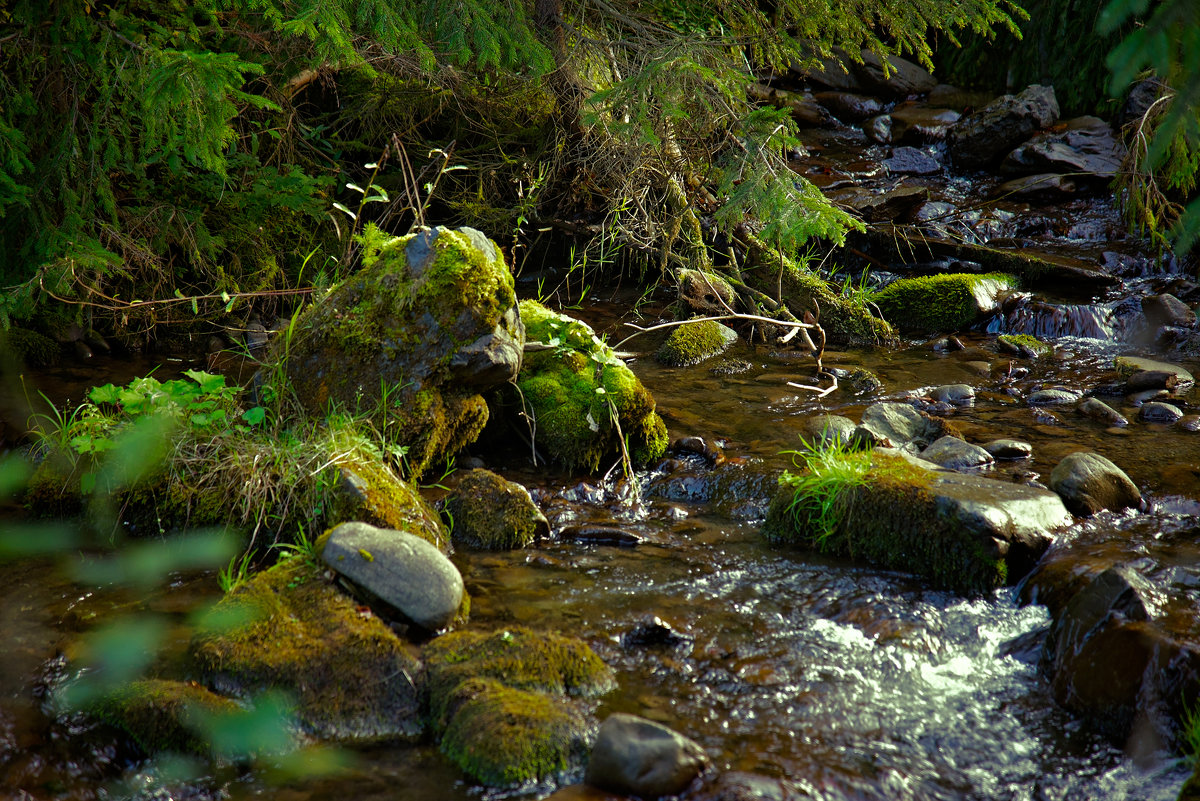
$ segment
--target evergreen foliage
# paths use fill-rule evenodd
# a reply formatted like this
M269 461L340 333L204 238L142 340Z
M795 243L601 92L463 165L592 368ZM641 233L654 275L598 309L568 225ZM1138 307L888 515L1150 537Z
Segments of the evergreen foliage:
M29 316L48 298L67 303L56 315L131 334L158 324L230 313L248 292L263 299L344 274L358 265L357 228L332 211L342 187L374 178L393 201L370 213L389 231L423 217L435 185L440 212L522 246L526 224L582 219L575 232L591 236L601 230L661 265L706 259L709 222L725 232L748 220L770 244L789 249L812 236L837 240L853 222L786 167L781 154L796 142L791 120L747 101L744 84L757 72L843 52L908 53L929 64L929 36L937 31L1012 29L1020 10L1008 0L821 0L681 2L418 0L12 0L0 10L0 308L0 326Z

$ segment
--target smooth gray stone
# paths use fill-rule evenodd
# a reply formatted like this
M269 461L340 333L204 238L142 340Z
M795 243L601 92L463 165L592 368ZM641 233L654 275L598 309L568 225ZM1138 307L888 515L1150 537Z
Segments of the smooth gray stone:
M322 559L330 567L398 611L410 620L428 631L437 631L450 624L458 612L464 592L461 574L449 559L429 542L406 532L381 528L358 522L346 522L334 528L322 552Z
M1066 390L1054 389L1038 390L1030 395L1027 400L1030 404L1035 406L1072 404L1078 401L1080 397L1079 393Z
M1111 426L1126 427L1129 423L1126 418L1107 404L1095 398L1085 398L1077 408L1078 412L1091 419L1099 421Z
M983 444L982 448L989 453L996 459L1012 460L1030 458L1032 454L1032 447L1029 443L1012 439L999 439Z
M589 760L585 780L587 784L609 791L649 799L678 794L685 790L708 764L707 756L699 744L661 724L626 713L614 713L607 718L601 726Z
M1142 497L1137 487L1125 472L1105 457L1092 452L1078 452L1067 455L1053 470L1049 482L1051 489L1062 497L1064 504L1076 515L1086 517L1105 509L1116 511L1127 507L1140 508L1142 504Z
M947 402L958 405L969 405L973 403L975 398L975 389L969 385L960 383L940 386L931 391L930 395L935 400L941 402Z
M988 465L994 462L993 456L983 448L952 436L944 436L930 445L921 452L921 458L947 468L957 470L975 468Z
M907 404L891 403L876 403L864 410L860 425L856 428L853 437L855 442L871 446L896 447L903 447L915 442L919 446L926 444L935 434L936 422L922 415L915 409Z
M1163 402L1154 401L1143 404L1140 409L1139 417L1143 422L1160 423L1174 423L1184 416L1183 411L1175 405Z

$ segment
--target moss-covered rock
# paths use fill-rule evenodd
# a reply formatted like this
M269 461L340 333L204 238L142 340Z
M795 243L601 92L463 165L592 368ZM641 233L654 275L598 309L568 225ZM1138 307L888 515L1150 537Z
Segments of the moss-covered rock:
M237 714L242 710L236 702L216 694L196 683L161 679L146 679L131 682L108 693L91 706L90 712L98 718L124 731L147 754L169 751L202 756L209 755L212 743L204 734L204 719Z
M656 353L657 360L667 366L684 366L693 365L723 352L737 339L737 335L732 329L714 320L702 320L686 323L675 328L663 343Z
M218 611L242 619L242 623L229 631L199 636L192 644L192 656L211 686L221 693L234 697L245 697L278 688L294 697L298 722L307 733L326 739L357 742L416 737L422 732L419 685L422 669L410 646L399 639L388 626L337 589L315 565L297 556L256 575L217 604Z
M455 543L475 548L498 550L524 547L549 534L549 523L523 486L509 481L487 470L475 469L466 473L446 503L446 510L453 522L452 535Z
M61 346L49 337L31 330L16 327L12 327L7 330L0 330L0 354L7 353L15 357L24 364L31 366L47 366L57 362L61 354Z
M451 696L449 721L441 740L441 750L464 771L482 784L498 787L524 784L554 777L581 763L586 756L590 727L583 715L571 705L543 693L514 689L492 679L469 679L456 687Z
M1003 334L997 337L997 343L1002 351L1019 355L1038 357L1049 355L1053 352L1053 347L1033 336L1021 334Z
M1043 489L954 472L931 470L895 452L875 451L834 455L799 474L785 474L768 511L763 533L774 542L799 544L858 559L880 567L903 570L926 577L934 586L972 595L987 592L1024 575L1047 548L1057 530L1073 522L1058 496ZM842 460L861 462L858 469L842 464ZM809 481L814 474L820 474L821 481Z
M544 454L568 467L598 468L602 460L619 455L622 434L626 439L631 457L639 463L660 457L668 445L667 429L655 409L655 399L620 358L582 322L554 312L533 301L522 301L520 307L528 338L550 345L550 349L528 354L518 382L522 399L532 413L537 448Z
M327 527L350 521L360 522L383 528L404 531L429 541L443 551L448 549L449 537L438 515L413 485L399 478L383 463L359 455L350 462L340 465L338 483L324 521Z
M807 311L814 311L829 343L863 346L885 345L896 341L896 335L889 322L873 316L867 305L853 302L833 291L820 276L790 262L785 264L778 278L778 285L782 292L782 299L797 317ZM773 295L776 291L771 281L759 278L764 292Z
M476 439L487 420L487 405L479 393L514 378L521 364L524 330L516 310L513 279L497 247L476 230L437 228L385 242L371 265L345 281L298 319L291 332L276 345L275 358L283 362L288 378L303 405L313 413L326 413L331 405L376 416L378 427L389 439L408 448L406 461L413 475L418 475Z
M488 633L472 631L455 632L438 637L426 646L424 653L431 722L438 731L447 725L453 694L458 685L472 678L490 678L516 689L585 697L599 695L611 689L615 680L611 671L586 643L577 639L553 633L537 633L521 626Z
M990 273L985 275L957 274L927 276L897 280L876 294L874 302L886 319L901 329L927 331L955 331L967 328L995 310L999 293L1017 288L1019 281L1015 276L999 273Z

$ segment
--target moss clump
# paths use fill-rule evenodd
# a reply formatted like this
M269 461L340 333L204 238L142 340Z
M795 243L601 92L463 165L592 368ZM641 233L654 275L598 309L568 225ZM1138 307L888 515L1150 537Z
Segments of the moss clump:
M467 472L445 505L453 523L452 535L455 542L469 547L497 550L526 547L539 537L549 535L549 523L523 486L508 481L488 470L476 469Z
M577 710L543 693L514 689L492 679L470 679L457 686L451 698L452 713L441 742L441 751L476 780L486 785L501 787L528 783L553 777L566 771L586 757L588 724Z
M438 730L447 724L453 694L458 685L472 678L490 678L513 688L561 695L594 696L608 691L614 683L612 672L585 642L553 633L537 633L523 627L514 627L489 634L469 631L454 632L439 637L425 647L424 652L431 721Z
M833 291L821 277L789 261L784 266L778 281L784 301L797 317L804 312L816 310L819 315L819 322L829 342L861 346L885 345L896 341L895 332L889 322L874 317L867 305L850 301ZM777 291L772 281L760 281L766 294L773 295Z
M233 701L218 695L195 683L160 679L146 679L132 682L108 693L93 705L90 711L97 717L126 732L147 755L167 751L206 756L210 753L211 744L201 731L204 718L237 714L242 708Z
M684 366L693 365L722 352L736 340L736 333L713 319L687 323L676 327L663 343L656 354L657 360L668 366Z
M34 331L13 327L6 331L0 330L0 353L7 351L23 363L32 366L46 366L56 363L61 354L61 346L52 339Z
M932 492L935 473L913 464L901 456L877 451L855 452L837 447L807 458L806 469L798 474L785 473L768 511L763 533L771 542L803 545L891 569L899 569L923 575L936 586L972 596L1001 587L1008 578L1007 560L991 540L946 512Z
M956 274L928 276L898 280L887 286L875 295L874 302L886 318L902 329L929 331L954 331L966 328L978 321L981 316L993 307L996 294L1001 290L1017 288L1019 281L1015 276L999 273L990 273L985 275Z
M439 517L413 485L399 478L381 461L370 459L360 453L351 455L350 460L339 466L339 477L325 516L325 526L331 528L342 522L357 521L384 528L404 531L425 539L444 551L448 548L449 537Z
M194 659L213 687L225 694L242 698L270 689L280 689L292 695L297 704L296 714L302 728L317 737L347 741L371 741L385 738L416 737L421 731L419 687L420 664L408 647L379 618L359 609L353 600L336 589L316 566L296 556L256 575L218 603L218 610L246 621L230 631L200 636L191 646Z
M631 457L642 463L660 457L666 450L665 426L655 411L655 400L629 368L584 323L553 312L532 300L519 304L528 339L550 344L554 349L528 354L517 385L535 420L536 447L565 466L596 470L604 458L620 455L621 435L625 437Z
M1018 334L1004 334L997 337L997 341L1006 349L1018 353L1031 352L1037 356L1045 356L1053 352L1053 347L1030 335Z

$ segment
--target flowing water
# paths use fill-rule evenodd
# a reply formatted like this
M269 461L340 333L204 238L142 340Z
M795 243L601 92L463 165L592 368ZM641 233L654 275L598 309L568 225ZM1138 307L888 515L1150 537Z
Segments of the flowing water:
M700 741L720 771L742 771L791 780L803 798L836 799L1172 800L1188 769L1163 753L1133 761L1054 704L1036 664L1049 617L1041 606L1018 606L1011 588L975 601L928 589L911 577L764 544L757 530L775 471L788 464L778 451L795 446L803 417L824 410L856 417L868 403L951 382L971 382L979 392L975 405L947 411L974 442L1006 436L1033 442L1035 459L994 469L997 477L1044 477L1063 454L1085 446L1110 455L1150 494L1154 516L1116 515L1106 523L1116 532L1152 518L1162 528L1194 515L1200 488L1179 467L1200 464L1200 435L1144 425L1112 430L1068 412L1040 414L1012 395L1048 385L1089 386L1121 347L1097 341L1065 340L1057 357L1016 363L994 353L984 366L981 334L958 354L940 353L921 343L894 351L828 353L827 365L870 368L884 382L882 393L863 397L844 389L820 401L785 384L812 371L809 360L740 345L724 359L732 374L717 375L706 365L671 370L641 358L633 366L654 393L674 436L697 435L724 446L725 463L710 468L698 458L682 457L639 477L639 488L530 468L519 448L494 465L532 488L554 526L593 522L619 525L642 538L636 548L552 541L521 552L455 555L473 599L472 623L482 627L525 625L584 637L617 672L620 687L602 700L598 715L624 710L662 721ZM476 799L481 795L430 747L379 747L358 752L355 764L339 776L291 783L283 790L254 775L225 776L184 786L167 785L108 731L81 720L55 720L45 715L39 689L73 636L120 610L148 608L179 615L217 594L213 576L184 577L147 600L82 590L49 563L17 562L0 566L0 614L5 644L0 659L0 797L35 798L113 798L107 784L121 774L145 798L215 797L313 799ZM599 304L588 312L598 328L614 330L622 303Z

